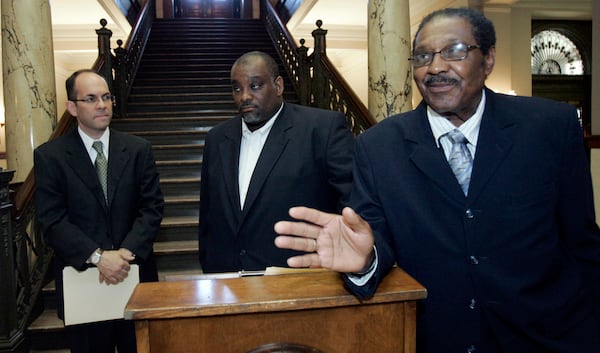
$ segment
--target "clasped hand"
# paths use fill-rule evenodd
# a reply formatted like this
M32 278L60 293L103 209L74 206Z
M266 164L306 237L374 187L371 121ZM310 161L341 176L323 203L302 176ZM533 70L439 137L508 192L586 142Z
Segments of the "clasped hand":
M97 265L99 272L99 279L100 283L113 284L117 284L123 281L128 275L130 268L130 261L134 261L135 257L128 249L121 248L117 250L108 250L103 252L101 260Z
M290 267L309 267L314 268L321 267L330 269L335 271L348 273L361 271L368 263L373 252L374 239L372 231L368 223L349 207L344 208L341 215L327 213L305 207L294 207L289 210L290 217L301 221L297 222L289 221L278 221L274 226L275 232L280 235L275 238L276 247L307 252L306 254L289 258L287 262Z

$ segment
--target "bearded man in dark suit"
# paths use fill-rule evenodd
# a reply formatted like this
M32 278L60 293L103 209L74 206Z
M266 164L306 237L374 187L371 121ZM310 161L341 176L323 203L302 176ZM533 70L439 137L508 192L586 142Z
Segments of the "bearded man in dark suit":
M298 252L276 248L274 244L275 233L273 227L276 221L285 217L290 206L308 205L334 212L339 211L347 200L351 187L352 151L354 140L342 113L292 104L283 100L284 83L274 59L263 52L249 52L237 59L231 70L231 81L234 100L241 114L211 129L207 136L204 150L201 180L199 248L203 272L222 272L246 270L262 270L270 266L286 266L286 259Z

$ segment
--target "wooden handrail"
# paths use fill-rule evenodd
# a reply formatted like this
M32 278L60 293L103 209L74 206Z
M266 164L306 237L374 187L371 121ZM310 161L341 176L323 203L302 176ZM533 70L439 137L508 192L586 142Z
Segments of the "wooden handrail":
M590 135L585 137L585 141L587 148L592 149L599 149L600 147L600 135Z
M304 45L304 39L300 39L301 47L297 46L292 36L284 25L270 1L265 0L261 2L261 14L271 38L299 96L301 104L340 111L344 113L347 119L348 123L354 134L359 134L377 122L366 107L339 73L326 56L325 43L326 30L321 29L322 21L317 21L318 29L312 32L315 39L315 50L310 56L306 55L308 50Z
M344 111L349 121L350 127L355 135L362 133L365 129L376 124L377 122L357 95L350 87L350 86L331 62L327 56L320 57L326 76L331 83L330 101L329 109Z

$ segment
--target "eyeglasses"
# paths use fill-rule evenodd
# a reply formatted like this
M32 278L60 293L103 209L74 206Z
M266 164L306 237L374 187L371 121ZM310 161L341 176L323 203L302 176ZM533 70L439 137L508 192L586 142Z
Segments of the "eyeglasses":
M85 98L81 99L71 99L71 101L76 102L83 102L89 104L96 104L100 100L105 103L110 101L113 102L115 101L115 96L110 94L105 94L99 97L94 95L92 95L86 96Z
M408 59L412 61L413 67L417 68L431 64L436 53L441 55L439 56L446 61L459 61L464 60L467 56L469 51L474 49L478 49L481 47L478 45L469 45L462 43L457 43L444 48L442 50L435 52L424 52L415 54Z

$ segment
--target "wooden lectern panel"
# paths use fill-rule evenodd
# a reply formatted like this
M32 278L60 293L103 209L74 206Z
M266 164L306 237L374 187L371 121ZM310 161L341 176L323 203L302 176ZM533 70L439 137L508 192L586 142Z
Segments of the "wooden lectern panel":
M339 274L334 272L322 272L226 279L171 282L141 283L134 292L126 308L125 318L136 320L136 331L139 353L152 352L201 352L212 353L225 352L246 353L264 344L282 342L297 343L317 348L325 353L349 352L356 353L414 352L416 311L416 300L426 297L426 290L402 270L395 268L383 281L373 298L361 302L345 289Z

